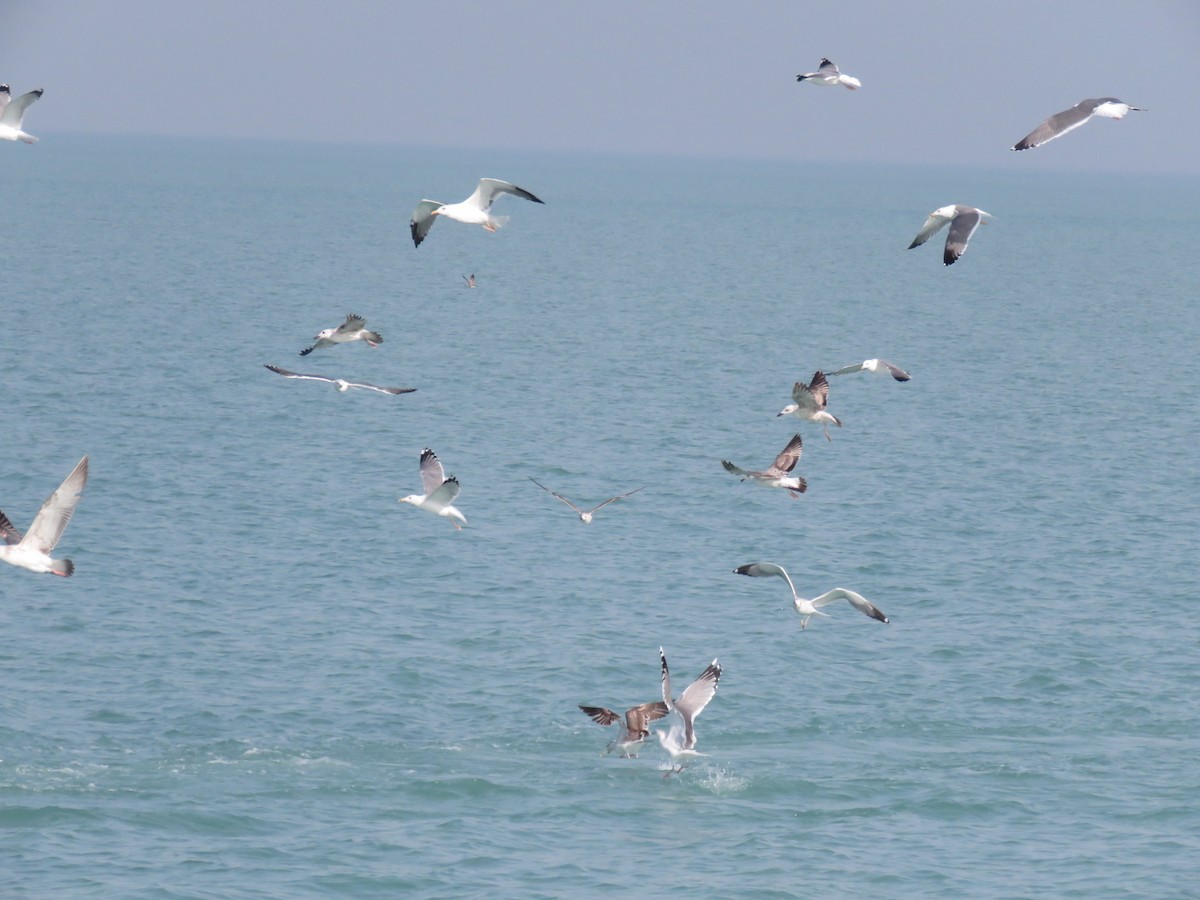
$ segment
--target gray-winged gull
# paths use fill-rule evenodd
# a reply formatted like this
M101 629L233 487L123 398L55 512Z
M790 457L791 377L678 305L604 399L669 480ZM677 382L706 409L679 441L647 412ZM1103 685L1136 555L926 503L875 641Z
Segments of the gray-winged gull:
M58 543L75 510L87 481L89 460L86 454L60 485L41 506L27 533L23 535L4 514L0 511L0 537L4 542L0 547L0 560L37 573L47 573L65 577L72 576L75 567L71 559L53 559L50 555Z
M365 328L366 320L355 314L348 314L344 323L336 327L322 330L314 336L315 344L299 352L301 356L306 356L315 350L339 344L362 340L369 346L373 348L384 340L378 332L370 331Z
M792 390L793 403L784 407L776 416L792 415L800 419L822 424L827 440L831 440L828 430L829 423L842 427L842 421L826 411L828 399L828 383L823 372L818 370L814 375L810 383L795 382Z
M656 736L664 750L670 755L672 762L678 764L674 771L681 771L683 767L679 760L692 758L701 754L695 750L696 740L694 721L715 695L722 670L718 660L714 659L704 671L676 698L672 698L669 671L664 650L660 646L663 700L668 710L679 713L681 721L665 732L657 729Z
M801 74L796 76L798 82L808 82L814 84L828 86L843 86L851 90L861 87L861 81L854 77L841 73L836 65L827 58L822 58L821 63L817 72Z
M790 476L802 453L802 437L797 433L777 456L772 464L764 471L755 471L745 470L726 460L721 461L723 467L730 473L741 476L741 481L751 480L765 487L786 489L792 498L796 499L807 490L806 480L800 476Z
M22 130L24 116L28 107L44 93L43 89L36 89L12 99L8 84L2 84L0 88L0 97L3 101L0 111L0 140L19 141L30 144L35 143L38 139Z
M480 225L487 231L494 232L508 221L509 216L491 216L490 209L498 195L506 193L540 204L544 202L529 192L512 184L495 179L483 178L472 195L462 202L451 204L426 199L421 201L414 210L410 224L414 246L419 247L433 225L436 217L445 217L462 223Z
M1142 108L1133 107L1115 98L1106 97L1082 100L1074 106L1051 116L1010 149L1016 151L1031 149L1053 140L1083 125L1095 116L1105 117L1120 120L1130 111L1146 111Z
M454 476L446 478L443 466L432 449L424 448L420 458L420 472L424 493L420 495L410 495L400 498L398 502L411 504L418 508L446 518L457 530L461 530L460 522L466 525L467 521L459 510L452 505L460 490L459 482Z
M286 378L304 380L311 380L333 384L339 392L345 392L352 388L370 390L392 395L396 395L415 392L415 388L384 387L369 383L353 382L339 378L332 378L320 375L296 373L270 364L264 364L264 367Z
M987 211L964 205L948 205L937 209L930 213L922 227L907 249L912 249L923 244L934 234L949 223L950 227L944 249L943 261L945 266L951 265L965 253L971 237L982 221L981 216L992 216Z
M564 496L547 488L531 476L526 476L537 486L568 506L578 514L581 521L585 524L590 524L595 513L604 506L637 493L645 488L639 488L607 499L588 510L581 509Z
M783 578L787 583L791 592L794 608L801 617L802 630L806 627L811 616L818 615L829 616L819 608L843 599L864 614L886 624L890 621L885 614L859 594L844 588L836 588L810 600L798 596L789 575L783 567L770 563L756 563L741 566L732 571L736 574L759 577L777 576Z
M888 374L897 381L904 382L911 379L911 375L907 372L891 363L881 359L875 358L866 360L862 362L842 367L826 374L830 376L836 376L866 371L881 374Z

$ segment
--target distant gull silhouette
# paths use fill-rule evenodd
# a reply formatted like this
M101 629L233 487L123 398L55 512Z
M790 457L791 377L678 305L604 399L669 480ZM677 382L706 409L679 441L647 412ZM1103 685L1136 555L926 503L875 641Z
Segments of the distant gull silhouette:
M314 336L315 344L299 352L301 356L306 356L315 350L339 344L361 340L373 348L384 340L378 332L369 331L365 328L366 320L355 314L349 314L344 322L339 326L322 330Z
M741 481L751 480L765 487L786 489L792 498L796 499L807 490L807 483L803 477L789 475L799 460L802 452L802 440L800 434L796 434L765 471L747 471L726 460L721 461L723 467L731 473L742 476Z
M630 708L625 712L622 725L617 735L609 744L602 755L607 755L615 750L619 751L621 758L636 758L638 747L650 733L646 726L651 721L657 720L669 714L667 706L663 700L641 704ZM599 724L606 726L622 721L622 717L608 708L580 705L579 709Z
M924 224L907 249L912 249L923 244L934 234L949 223L950 227L944 249L943 261L945 266L953 265L966 251L969 240L981 222L981 216L991 216L991 214L973 207L962 205L948 205L937 209L930 213Z
M912 379L910 374L889 362L881 359L869 359L859 363L849 365L828 373L828 375L833 376L855 373L863 371L889 375L899 382L904 382Z
M345 392L351 388L370 390L393 395L414 392L418 389L410 388L384 387L369 383L353 382L338 378L332 378L320 375L296 373L270 364L264 364L264 367L286 378L304 380L313 380L333 384L339 392Z
M0 536L5 542L0 548L0 560L37 573L47 573L65 577L72 576L75 567L71 559L53 559L50 555L60 540L78 504L88 476L88 456L85 455L55 491L44 502L34 519L27 534L23 535L0 510Z
M694 727L694 721L715 695L722 670L716 658L677 698L672 698L668 665L663 648L660 647L663 701L669 711L679 713L681 722L671 727L668 732L656 730L656 737L677 766L673 771L682 771L683 766L678 761L702 755L695 748L697 742Z
M818 370L814 375L810 383L795 382L792 393L794 402L784 407L776 416L792 415L800 419L822 424L827 440L831 440L828 430L829 423L842 427L842 422L836 417L826 411L828 399L828 383L823 372Z
M838 67L827 58L823 58L817 72L797 75L797 81L826 86L843 86L851 90L861 87L861 81L854 77L840 73Z
M645 488L640 488L607 499L586 511L581 509L568 499L560 494L547 488L530 476L526 476L537 486L568 506L576 512L583 523L588 524L592 522L594 513L606 505L637 493Z
M476 288L476 281L475 276L473 273L469 276L465 275L462 276L468 288Z
M862 613L886 624L890 621L885 614L859 594L844 588L836 588L810 600L799 597L789 576L784 568L772 563L756 563L741 566L732 571L737 574L759 577L776 576L783 578L787 583L791 592L794 608L801 617L802 630L806 627L811 616L816 615L829 616L819 609L835 601L844 599Z
M435 200L422 200L413 211L410 226L414 246L419 247L433 225L436 217L445 217L462 223L480 225L486 230L494 232L508 221L508 216L490 216L490 208L499 194L507 193L541 204L541 200L528 191L507 182L483 177L472 195L462 202L447 205Z
M460 522L466 525L467 521L459 510L451 505L460 492L459 480L452 476L447 478L441 463L432 449L424 448L420 458L420 472L424 493L420 495L409 495L398 499L402 503L409 503L428 512L447 518L456 530L461 530Z
M43 89L36 89L12 99L9 85L3 83L0 87L0 140L19 141L29 144L35 143L38 139L22 130L24 117L29 106L44 94Z
M1021 151L1034 148L1053 140L1083 125L1095 116L1105 117L1120 120L1130 111L1146 111L1142 108L1133 107L1115 98L1106 97L1082 100L1074 106L1051 116L1010 149L1014 151Z

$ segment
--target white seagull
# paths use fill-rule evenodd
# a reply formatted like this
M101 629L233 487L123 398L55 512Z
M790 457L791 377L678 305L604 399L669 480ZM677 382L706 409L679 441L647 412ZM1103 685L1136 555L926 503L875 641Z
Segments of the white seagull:
M384 340L378 332L370 331L365 328L366 320L355 314L348 314L344 323L336 327L322 330L314 336L315 344L299 352L301 356L305 356L318 349L339 344L361 340L373 348Z
M702 754L695 750L696 742L694 721L715 695L722 670L717 658L674 700L671 695L669 671L663 648L660 646L663 702L669 711L678 712L683 721L672 726L668 732L656 731L657 739L675 764L681 759L689 759ZM681 771L683 767L681 763L674 771Z
M467 521L459 510L451 505L460 492L460 485L456 477L446 477L443 466L431 449L425 447L420 458L420 471L424 493L420 495L409 495L398 499L402 503L409 503L419 508L448 519L457 530L461 530L460 522L466 525Z
M842 427L842 422L836 417L826 411L828 399L828 383L823 372L818 370L814 375L810 383L795 382L792 390L793 403L786 406L778 413L777 417L790 414L804 420L822 424L827 440L831 440L828 430L829 423Z
M907 372L887 361L875 358L843 367L827 374L831 376L835 376L865 371L881 374L888 374L897 381L904 382L911 379L911 375Z
M42 505L27 534L22 535L4 514L0 511L0 536L5 542L0 548L0 560L37 573L48 573L64 577L72 576L75 567L71 559L54 559L49 555L57 545L75 510L87 481L89 456L85 455L61 484Z
M789 475L799 460L802 452L802 440L800 434L796 434L765 471L747 471L726 460L721 461L723 467L732 474L740 475L743 482L749 479L765 487L786 489L792 498L796 499L807 490L807 483L803 477Z
M264 364L264 367L286 378L318 381L333 384L339 392L345 392L352 388L371 390L392 395L396 395L414 392L418 389L410 388L384 387L369 383L353 382L338 378L332 378L320 375L296 373L270 364Z
M821 63L817 72L797 75L797 82L803 82L807 81L813 84L828 86L843 86L851 90L861 87L861 81L854 77L841 73L836 65L827 58L822 58Z
M969 240L982 221L980 216L992 216L987 211L964 205L947 205L932 211L929 215L924 224L907 249L912 249L923 244L934 234L949 223L950 227L945 244L943 260L945 266L953 265L966 251Z
M462 223L480 225L489 232L494 232L508 221L508 216L490 216L490 208L499 194L505 193L526 199L539 204L544 202L531 193L510 183L490 178L482 178L472 195L462 202L451 204L426 199L421 201L414 210L410 224L414 246L419 247L433 225L436 216L442 216Z
M638 747L650 733L646 726L651 721L657 720L667 715L669 711L664 701L657 701L640 704L625 711L623 724L617 735L609 744L601 755L607 755L615 750L619 751L621 758L636 758ZM622 721L622 716L608 708L580 705L579 709L600 725L606 726Z
M1095 116L1105 117L1120 120L1130 111L1145 111L1145 109L1131 106L1115 98L1106 97L1082 100L1074 106L1051 116L1010 149L1014 151L1021 151L1034 148L1057 138L1083 125Z
M732 571L737 574L760 577L778 576L786 581L791 591L794 609L801 617L802 630L806 627L811 616L816 615L829 616L819 609L835 601L844 599L862 613L886 624L890 621L885 614L859 594L844 588L836 588L810 600L799 597L787 572L783 567L770 563L755 563L741 566Z
M547 488L531 477L527 476L534 484L574 510L584 524L590 524L595 513L605 505L632 495L644 489L640 488L607 499L586 511L581 509L568 499L560 494Z
M0 87L0 140L21 141L30 144L35 143L38 139L22 130L23 119L28 107L44 93L43 88L28 92L15 98L11 97L9 85L3 83Z

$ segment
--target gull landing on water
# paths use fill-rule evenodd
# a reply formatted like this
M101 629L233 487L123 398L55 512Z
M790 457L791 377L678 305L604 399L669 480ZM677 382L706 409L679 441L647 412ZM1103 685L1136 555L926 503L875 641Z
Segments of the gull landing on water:
M765 471L750 471L742 469L726 459L721 461L723 467L732 474L741 475L741 481L751 480L765 487L769 487L786 489L792 498L796 499L807 490L806 480L800 476L788 476L800 459L802 451L802 440L800 434L796 434L776 458L772 465Z
M741 566L732 571L737 574L758 577L779 576L787 582L792 595L794 609L801 617L801 628L805 629L811 616L816 615L828 616L820 608L843 598L862 613L886 624L890 621L885 614L859 594L843 588L836 588L811 600L805 599L798 596L789 575L783 567L770 563L756 563Z
M624 715L623 726L601 755L606 755L617 749L621 758L637 758L637 749L650 733L646 726L651 721L657 720L667 715L669 711L664 701L658 701L641 704L628 709ZM580 705L579 709L600 725L607 726L623 719L615 712L606 708Z
M85 455L67 477L42 505L33 521L27 534L22 535L4 514L0 511L0 536L5 542L0 548L0 560L37 573L48 573L64 577L72 576L75 564L69 559L51 559L50 554L58 543L78 504L88 476L88 456Z
M313 380L333 384L339 392L345 392L352 388L370 390L393 395L415 392L414 388L383 387L369 383L353 382L338 378L331 378L319 375L295 373L269 364L264 364L264 367L286 378L304 380Z
M409 495L398 499L402 503L409 503L419 508L448 519L456 530L461 530L460 522L466 525L467 521L459 510L451 505L460 492L459 480L452 476L447 479L442 465L432 450L425 447L420 458L420 472L424 494L420 495Z
M829 423L842 427L842 422L836 417L826 411L828 396L828 383L823 372L818 370L814 375L810 383L795 382L792 393L794 402L783 408L776 416L793 415L803 420L815 422L822 425L827 440L831 440L828 430Z
M943 261L945 266L951 265L965 253L969 240L982 221L980 217L993 215L977 208L961 205L947 205L931 212L924 224L907 249L912 249L923 244L934 234L949 222L950 226L944 249Z
M439 201L423 200L415 208L410 222L411 234L415 246L419 247L433 225L436 217L441 216L463 223L480 225L489 232L494 232L508 221L508 216L497 217L490 215L490 208L499 194L506 193L541 204L541 200L528 191L509 183L495 179L483 178L472 195L462 202L451 204L443 204Z
M831 376L835 376L865 371L889 375L899 382L911 381L911 375L898 367L882 359L869 359L859 363L849 365L828 373Z
M1142 108L1133 107L1115 98L1107 97L1082 100L1071 108L1055 114L1048 118L1029 134L1010 149L1014 151L1021 151L1034 148L1053 140L1083 125L1095 116L1105 117L1120 120L1130 111L1147 111Z
M23 121L27 108L45 92L41 89L31 91L12 99L9 85L0 83L0 140L19 141L30 144L35 143L38 139L22 130Z
M656 736L664 750L668 753L675 767L666 773L665 777L684 768L680 761L703 755L694 749L697 743L694 728L694 721L715 695L722 670L717 658L685 689L677 699L672 699L669 672L664 650L660 646L663 702L669 711L678 712L682 721L675 724L666 732L656 730Z
M568 506L578 514L581 521L585 524L590 524L595 513L605 505L632 495L644 489L640 488L607 499L589 510L582 510L565 497L545 487L530 476L526 476L537 486Z
M318 349L338 344L362 340L373 348L383 341L382 336L377 332L365 330L366 320L355 314L348 314L344 323L334 328L323 329L314 336L315 344L299 352L301 356L305 356Z
M861 81L851 76L840 73L838 67L827 58L822 58L818 71L814 73L801 74L796 76L798 82L808 82L814 84L828 86L843 86L851 90L861 87Z

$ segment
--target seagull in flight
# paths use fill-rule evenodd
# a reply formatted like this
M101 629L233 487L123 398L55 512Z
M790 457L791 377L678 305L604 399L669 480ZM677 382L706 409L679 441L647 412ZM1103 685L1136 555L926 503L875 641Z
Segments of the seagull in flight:
M891 363L881 359L869 359L862 362L846 366L828 373L831 376L835 376L865 371L881 374L888 374L900 383L911 379L911 375L907 372Z
M29 144L35 143L38 139L22 130L23 121L27 108L44 94L43 89L36 89L12 99L9 85L0 83L0 140L19 141Z
M568 499L560 494L547 488L530 476L526 476L537 486L568 506L578 514L581 521L585 524L590 524L595 513L600 509L608 504L640 492L645 488L640 488L607 499L586 511L581 509Z
M462 274L466 287L471 288L476 288L476 279L473 273L469 276Z
M396 395L415 392L415 388L384 387L369 383L353 382L338 378L331 378L319 375L297 373L265 363L264 367L286 378L326 382L334 385L339 392L346 392L351 388L371 390L387 394Z
M818 85L829 86L843 86L850 90L854 90L861 87L861 81L854 77L840 73L839 69L833 62L826 58L822 58L821 63L817 72L801 74L796 77L798 82L807 82Z
M670 712L678 712L681 720L670 728L668 732L656 731L656 736L664 750L670 755L673 763L702 755L694 749L696 745L694 721L715 695L722 670L718 660L714 659L704 671L676 698L672 699L669 670L664 651L660 645L663 703ZM683 765L679 763L673 771L682 771Z
M650 722L666 716L669 711L664 701L655 701L641 704L630 708L624 713L623 724L616 737L609 743L602 756L618 750L621 758L637 758L637 749L650 733L646 726ZM580 705L579 709L600 725L606 726L622 721L622 716L608 708Z
M987 211L964 205L947 205L932 211L927 218L924 224L907 249L912 249L923 244L934 234L949 223L950 227L944 249L943 261L945 266L950 266L966 252L968 243L978 226L982 223L981 216L992 216Z
M1104 117L1120 120L1130 111L1147 111L1144 109L1131 106L1115 98L1106 97L1082 100L1074 106L1051 116L1010 149L1014 151L1021 151L1034 148L1053 140L1081 126L1096 116Z
M826 411L828 396L828 383L823 372L818 370L814 375L810 383L795 382L792 394L794 402L783 408L776 416L793 415L803 420L815 422L822 425L827 440L831 440L828 430L829 423L842 427L842 422L836 417Z
M491 216L490 209L498 195L507 193L540 204L544 202L528 191L507 182L483 177L472 195L460 203L446 204L432 200L422 200L413 211L410 226L414 246L419 247L433 225L436 217L441 216L463 223L480 225L489 232L494 232L508 221L508 216Z
M741 475L741 481L751 480L765 487L769 487L786 489L792 498L796 499L807 490L807 482L803 477L789 475L799 460L802 452L802 440L800 434L796 434L765 471L747 471L726 460L721 461L723 467L732 474Z
M27 534L23 535L0 510L0 537L5 542L0 547L0 560L37 573L48 573L64 577L72 576L75 567L71 559L53 559L50 555L59 542L75 510L87 481L89 460L86 454L61 484L42 505L34 519Z
M420 495L409 495L398 499L402 503L409 503L419 508L448 519L455 529L461 531L461 527L458 523L466 524L467 520L459 510L451 505L460 492L460 486L456 477L445 477L444 469L433 450L425 447L420 458L420 472L424 493Z
M299 352L301 356L306 356L315 350L339 344L362 340L373 348L384 340L378 332L369 331L365 328L366 320L355 314L348 314L344 323L336 327L322 330L314 336L315 344Z
M829 616L819 609L842 598L862 613L886 624L890 621L885 614L858 593L842 588L836 588L810 600L799 597L785 568L772 563L756 563L741 566L732 571L737 574L760 577L778 576L786 581L791 591L794 609L801 617L801 627L806 629L809 619L814 615Z

